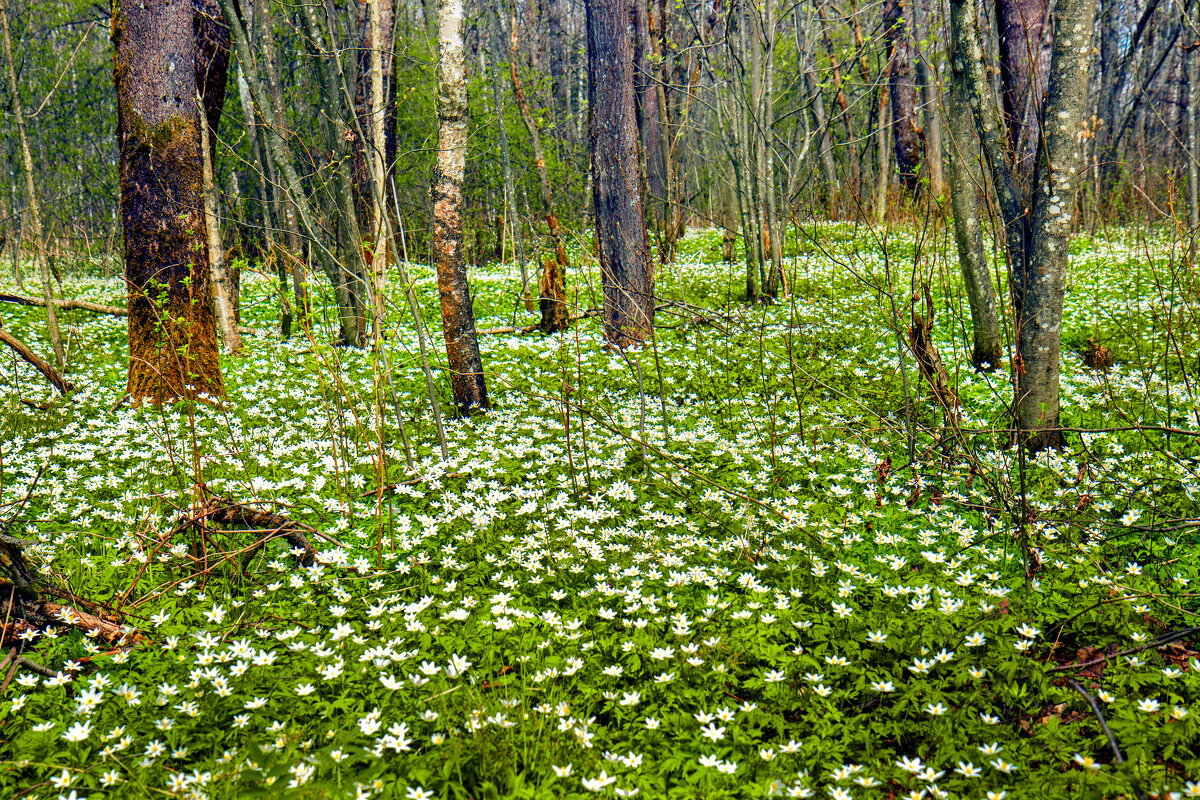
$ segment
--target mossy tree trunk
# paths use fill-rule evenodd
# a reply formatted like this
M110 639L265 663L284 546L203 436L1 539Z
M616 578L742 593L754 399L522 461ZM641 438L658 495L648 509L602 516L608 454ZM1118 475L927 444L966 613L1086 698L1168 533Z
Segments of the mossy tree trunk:
M1004 225L1016 330L1016 352L1012 368L1014 388L1013 418L1016 437L1033 451L1061 446L1059 375L1064 283L1073 210L1088 122L1084 119L1093 42L1095 0L1056 0L1051 49L1025 46L1024 42L1045 43L1046 5L1038 0L1003 0L999 8L1001 71L1004 94L1003 117L985 69L975 7L966 0L950 0L951 24L964 43L963 59L976 126L992 176ZM1048 88L1043 103L1041 86Z
M642 344L650 335L655 311L649 251L638 171L638 131L636 119L632 48L629 36L630 19L628 5L620 0L593 0L585 5L588 54L590 126L589 141L592 163L596 231L604 299L604 329L607 340L618 347Z
M998 367L1002 360L1002 345L995 293L984 248L975 180L977 171L972 168L978 149L974 126L965 109L970 108L970 87L966 68L970 55L960 26L952 25L949 92L950 106L958 111L949 115L951 182L951 199L955 240L972 320L972 362L976 369L990 371Z
M454 402L462 416L489 406L463 252L462 196L467 144L467 92L462 32L464 17L462 0L438 0L439 30L438 97L439 144L432 191L434 211L433 239L443 324Z
M120 196L123 221L128 294L130 359L127 390L135 402L146 399L157 403L182 397L223 396L224 389L220 370L203 207L199 90L208 103L209 92L197 84L197 41L192 0L126 1L115 4L112 25L120 155Z

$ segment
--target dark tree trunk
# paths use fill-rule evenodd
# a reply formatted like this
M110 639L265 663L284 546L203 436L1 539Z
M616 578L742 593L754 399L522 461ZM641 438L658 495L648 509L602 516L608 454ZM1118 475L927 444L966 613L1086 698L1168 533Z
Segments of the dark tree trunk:
M127 389L133 399L159 402L181 397L221 396L224 392L219 362L203 212L198 90L208 98L215 95L196 83L197 48L192 0L148 2L119 2L113 12L114 76L118 106L118 140L120 147L120 180L128 291L130 360ZM226 74L223 68L205 70L206 75Z
M604 327L607 340L620 348L641 343L650 335L654 310L650 258L638 174L638 139L631 43L629 39L630 11L624 0L591 0L586 5L588 52L590 126L589 143L592 161L596 232L604 297Z
M462 35L463 15L462 0L438 0L440 54L438 68L439 147L432 192L434 211L433 241L444 331L454 402L462 416L490 407L483 372L463 250L462 191L466 158L468 110Z
M1004 118L1007 130L1009 147L1013 155L1017 174L1024 177L1023 183L1027 193L1031 190L1038 143L1039 117L1045 95L1050 70L1052 33L1049 22L1050 0L996 0L996 8Z
M910 0L886 0L884 4L884 29L890 61L889 87L896 168L902 183L909 195L915 199L919 191L919 178L923 148L922 133L916 124L917 94L913 65L913 54L911 12L908 6Z

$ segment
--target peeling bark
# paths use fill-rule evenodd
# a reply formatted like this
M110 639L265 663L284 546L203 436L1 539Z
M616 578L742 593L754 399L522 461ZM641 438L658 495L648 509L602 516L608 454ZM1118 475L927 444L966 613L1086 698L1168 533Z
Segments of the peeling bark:
M463 250L462 209L462 190L465 167L467 127L467 93L462 31L463 21L463 0L438 0L439 31L438 96L439 145L432 192L434 212L433 243L453 398L460 414L465 415L490 407L483 372Z

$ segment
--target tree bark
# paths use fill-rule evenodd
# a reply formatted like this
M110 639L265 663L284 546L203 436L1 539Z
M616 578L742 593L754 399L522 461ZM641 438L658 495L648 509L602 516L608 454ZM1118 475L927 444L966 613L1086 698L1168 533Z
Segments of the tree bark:
M977 369L989 371L996 368L1002 361L1002 346L995 293L984 248L975 180L974 154L978 152L974 126L965 109L970 108L971 95L966 66L970 58L966 41L960 27L951 23L951 69L949 90L950 106L958 111L949 115L951 186L951 200L955 238L960 267L971 312L972 328L971 362ZM966 7L965 13L975 14L973 7Z
M547 223L550 239L555 251L555 258L545 260L539 287L539 310L542 316L538 327L545 333L564 331L569 327L569 316L566 293L565 277L569 264L559 228L559 222L554 210L553 193L545 160L540 132L530 110L519 78L515 58L510 57L510 74L514 93L525 125L530 137L539 183L543 215ZM514 54L516 41L514 28Z
M243 343L238 330L233 293L234 288L224 256L224 250L220 235L216 191L213 178L213 160L211 156L210 139L206 115L201 115L200 122L202 167L203 202L209 261L211 270L215 311L220 332L226 348L231 355L242 355Z
M354 136L354 128L350 120L353 113L344 99L340 56L335 50L327 16L329 9L312 5L304 5L302 14L307 34L314 51L318 67L317 71L324 100L327 146L334 159L332 167L332 190L336 211L337 227L343 261L333 263L337 270L330 277L338 290L344 345L361 348L367 342L367 297L369 292L363 255L363 239L355 208L348 136Z
M64 369L66 358L53 300L50 264L47 256L45 232L42 223L41 204L34 177L34 165L28 137L27 126L17 78L12 46L8 10L8 0L0 0L0 23L13 120L17 131L22 160L29 215L28 221L42 289L47 311L47 330L59 370ZM19 272L15 276L20 285Z
M461 416L490 407L484 377L463 252L462 209L462 190L465 166L467 123L467 91L462 36L463 0L438 0L439 39L438 92L439 144L433 184L434 229L433 240L444 330L454 402Z
M1195 49L1185 55L1185 66L1188 82L1187 105L1187 143L1189 220L1190 232L1188 253L1189 263L1194 270L1197 252L1197 236L1200 231L1200 131L1196 130L1200 122L1200 54Z
M590 120L589 143L592 161L596 232L604 297L604 329L607 340L618 348L639 345L649 337L653 324L654 298L643 204L639 189L637 150L638 145L628 7L624 0L591 0L586 5Z
M128 287L130 361L127 390L132 399L159 402L182 397L223 396L224 390L219 363L203 211L199 116L195 64L198 49L193 29L194 17L191 0L162 0L156 3L123 1L115 6L111 32L115 47L114 76L118 105L121 201L125 237L126 279Z
M301 329L308 329L310 310L307 269L297 205L287 188L282 186L278 175L282 171L273 158L266 158L265 166L271 179L271 189L282 225L286 231L287 253L295 300L293 310L295 321ZM266 93L270 105L261 110L264 115L269 113L271 118L262 120L263 126L272 126L281 136L285 130L283 114L283 97L279 74L279 62L269 2L261 0L254 13L260 30L259 47L261 53ZM267 142L270 132L264 128L261 132L264 154L272 152Z
M527 263L519 216L517 212L515 186L507 128L504 123L504 107L501 89L501 54L502 50L501 41L502 28L499 10L493 10L492 48L494 61L492 69L492 85L494 109L498 123L499 139L503 170L504 211L502 217L502 225L511 232L515 255L519 265L521 277L521 295L524 296L528 283Z
M1017 428L1025 443L1033 450L1062 446L1062 434L1059 428L1059 375L1064 283L1078 174L1089 125L1083 114L1086 109L1095 12L1095 0L1058 0L1055 10L1054 41L1044 119L1032 211L1032 251L1025 267L1014 272L1014 306L1017 328L1018 363L1014 367Z
M901 182L909 196L915 200L921 191L919 182L923 148L922 133L916 124L917 94L914 73L910 0L884 0L884 32L887 43L889 76L888 89L890 97L896 166Z

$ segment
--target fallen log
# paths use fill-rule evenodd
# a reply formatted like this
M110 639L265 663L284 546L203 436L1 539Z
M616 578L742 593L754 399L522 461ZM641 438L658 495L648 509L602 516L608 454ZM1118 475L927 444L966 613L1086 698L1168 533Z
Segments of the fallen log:
M317 554L307 536L320 534L316 529L283 516L237 503L214 495L209 499L194 520L198 522L210 522L230 529L267 531L267 539L282 536L294 547L304 551L299 560L302 565L309 566L315 563ZM256 547L250 554L251 558L259 548Z
M76 391L75 385L63 377L52 367L35 354L28 346L2 328L0 328L0 341L7 345L18 354L21 358L41 372L60 393L64 395Z

